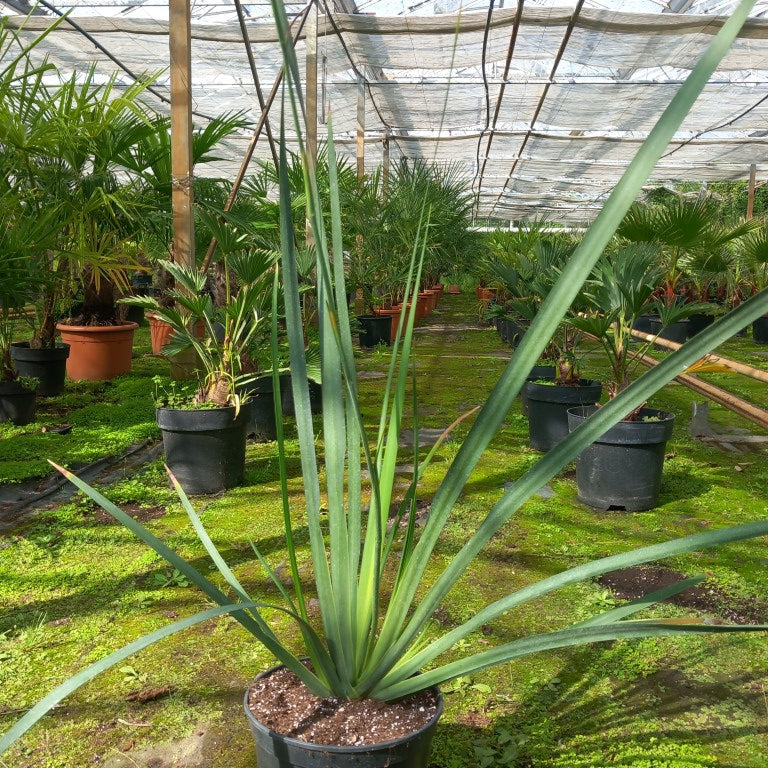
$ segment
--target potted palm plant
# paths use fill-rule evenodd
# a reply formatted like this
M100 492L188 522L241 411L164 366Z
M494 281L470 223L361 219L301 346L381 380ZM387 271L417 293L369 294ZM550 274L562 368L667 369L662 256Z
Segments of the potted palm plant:
M581 333L576 327L565 321L559 324L542 351L539 361L527 371L526 381L521 391L522 406L528 418L530 447L540 451L548 451L568 434L567 410L573 406L596 403L601 397L601 383L580 376L577 351ZM541 311L559 276L578 245L570 239L541 239L536 241L530 256L519 254L516 281L506 283L514 298L508 300L507 305L517 317L522 318L523 325L530 326ZM571 317L580 307L583 300L579 293L566 316Z
M410 373L409 361L415 312L412 306L402 343L396 341L377 434L370 437L360 411L342 263L329 259L311 169L307 172L311 219L318 243L318 292L326 311L320 314L323 381L324 466L318 468L305 372L304 348L287 179L281 184L283 221L281 262L305 502L302 519L308 530L319 620L307 611L309 594L297 560L283 441L277 440L292 596L261 554L257 553L284 600L276 608L293 618L303 649L295 654L295 637L282 638L261 613L270 606L254 599L220 555L182 491L181 497L196 531L227 587L221 588L93 488L67 473L74 483L203 590L216 605L160 629L99 660L56 689L0 737L1 753L67 695L95 676L165 636L227 613L274 653L282 666L264 673L246 692L245 706L257 739L257 758L261 766L396 765L425 768L429 759L426 742L441 709L435 685L544 650L623 638L768 629L763 625L722 625L633 618L651 603L691 585L689 579L639 601L604 611L593 619L531 637L515 637L496 646L470 650L448 662L440 657L496 617L569 583L660 558L768 533L766 520L705 532L586 563L504 595L449 632L433 635L427 629L442 600L489 541L531 495L600 435L737 327L763 313L768 305L768 291L752 298L637 380L563 440L509 488L433 582L425 584L425 574L455 504L481 456L501 426L518 390L619 223L704 83L748 14L750 3L743 3L721 30L686 84L680 90L564 269L505 372L477 417L432 501L429 518L420 532L414 524L419 478L435 453L431 450L415 471L397 517L407 524L386 527L395 485L399 432ZM277 732L268 709L252 712L257 704L278 700L281 712L286 706L285 689L295 690L293 676L299 680L304 723L351 708L363 712L362 724L349 740L311 739L293 730ZM420 726L410 718L406 734L379 716L385 727L373 730L371 711L386 712L391 701L413 709L423 714ZM282 4L274 3L289 81L299 73ZM406 296L415 297L420 275L417 242L406 285ZM340 253L341 229L337 210L332 218L332 249ZM278 320L273 312L270 343L277 356ZM273 277L273 307L277 305L278 279ZM361 450L370 480L365 482L360 460Z
M760 229L750 234L742 241L741 256L746 272L746 281L750 292L754 294L768 287L768 228L762 222ZM768 344L768 314L754 320L752 326L753 340L760 344Z
M746 220L731 226L723 222L717 201L710 197L702 196L692 199L669 193L659 200L634 204L619 227L618 234L633 243L652 243L659 247L659 258L664 303L669 306L679 299L686 266L690 259L701 253L714 254L736 242L758 226L756 220ZM675 321L674 325L662 326L660 320L652 320L649 330L663 338L683 344L689 334L689 321L687 317Z
M224 305L216 306L206 288L206 276L198 270L163 261L159 264L174 278L175 286L168 292L173 306L163 306L156 297L141 296L122 299L123 303L143 307L171 326L173 334L162 353L170 358L192 350L201 369L201 377L192 392L185 392L174 386L159 389L156 397L158 425L162 431L166 461L187 493L212 493L241 484L244 471L246 434L250 413L246 405L249 393L246 386L257 377L248 351L255 337L260 334L267 318L269 256L258 250L224 246L221 257L227 277ZM202 325L203 335L197 330Z
M668 305L653 298L661 275L658 259L658 248L648 244L630 244L608 251L599 262L586 286L584 295L589 311L569 318L569 323L579 330L597 339L603 350L611 372L606 388L610 399L617 397L629 385L640 358L654 342L651 338L630 351L631 332L636 319L644 313L654 312L660 316L665 327L707 308L706 304L685 304L678 302ZM577 483L579 500L600 509L646 510L655 506L659 496L666 443L672 435L674 414L647 408L644 404L630 412L579 456L577 463ZM568 428L575 429L596 410L595 404L568 409Z
M5 179L0 184L6 187L0 193L0 214L4 224L0 232L0 336L0 422L8 421L16 425L26 425L34 419L36 394L40 381L32 372L20 370L13 356L13 340L17 322L25 313L25 308L34 299L41 287L42 281L41 273L33 267L45 247L46 221L20 204L18 197Z

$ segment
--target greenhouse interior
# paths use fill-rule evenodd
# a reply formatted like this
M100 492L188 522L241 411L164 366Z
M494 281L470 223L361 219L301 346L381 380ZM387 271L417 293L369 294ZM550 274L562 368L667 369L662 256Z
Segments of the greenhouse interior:
M768 751L768 4L765 0L286 0L0 0L0 767L21 768L765 768Z

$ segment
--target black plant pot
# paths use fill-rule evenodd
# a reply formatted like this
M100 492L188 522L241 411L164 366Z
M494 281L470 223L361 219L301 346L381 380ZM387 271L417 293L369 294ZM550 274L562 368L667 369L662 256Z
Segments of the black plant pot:
M768 314L753 321L752 328L753 339L756 343L763 344L768 344Z
M17 426L22 426L30 423L34 420L36 401L36 391L24 388L17 381L11 382L0 382L0 422L8 421Z
M682 345L688 337L688 332L689 320L685 319L674 322L667 326L662 328L662 322L660 318L651 318L651 333L659 337ZM659 348L667 349L664 346Z
M368 746L339 746L319 745L284 736L269 729L255 718L249 707L249 687L244 698L244 710L256 743L257 763L258 768L427 768L435 727L442 713L443 703L442 695L438 692L438 711L429 723L420 730L399 739ZM257 679L273 673L276 667L262 673Z
M512 347L516 347L519 343L524 333L524 329L513 319L503 319L499 321L499 332L502 339Z
M568 409L581 405L593 405L599 401L601 393L601 383L582 379L579 386L565 386L554 384L540 384L531 380L525 381L524 388L528 399L529 443L532 449L547 452L568 434Z
M371 348L381 343L389 345L390 341L391 318L388 316L366 315L356 317L361 327L359 338L360 345L365 348Z
M247 412L246 437L252 437L258 442L270 442L275 440L277 436L274 407L273 386L271 374L239 387L240 394L247 394L248 398L243 408Z
M248 415L245 409L241 409L236 418L234 406L208 409L181 409L159 408L156 412L157 424L162 431L166 462L187 494L211 494L241 484L244 476L246 428Z
M711 325L715 319L714 315L707 313L695 313L688 318L687 338L691 338Z
M639 420L620 422L612 427L578 457L576 464L578 495L579 501L598 509L619 509L627 511L640 511L654 508L658 503L666 445L672 434L674 414L645 408L641 410ZM568 410L569 427L572 431L597 409L593 406L583 406ZM643 417L655 420L643 421Z
M653 333L651 323L655 316L649 315L641 315L634 320L632 328L637 331L650 334Z
M283 415L294 417L295 413L291 374L281 374L280 379L280 385L281 407ZM308 378L308 385L311 413L316 414L322 412L322 389L321 385Z
M533 366L526 380L528 381L535 380L554 380L556 376L556 367L552 365L537 364ZM528 417L528 398L524 384L520 391L521 409L524 416Z
M31 349L28 342L17 342L12 344L11 353L17 372L22 376L35 377L39 379L37 394L46 397L60 395L65 389L66 361L70 352L69 344L58 344L53 348Z

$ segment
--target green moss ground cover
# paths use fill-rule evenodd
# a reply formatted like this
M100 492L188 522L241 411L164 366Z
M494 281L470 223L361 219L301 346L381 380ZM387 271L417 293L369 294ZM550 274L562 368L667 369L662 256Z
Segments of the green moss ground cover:
M446 710L434 742L434 768L476 766L692 768L764 766L768 743L767 667L768 637L756 636L656 639L560 651L504 666L446 686ZM107 521L89 502L80 500L46 511L0 542L0 729L75 670L142 634L202 608L205 600L122 528ZM272 661L231 619L222 619L167 640L90 684L62 705L4 759L15 768L147 765L144 747L200 737L199 765L214 768L254 766L254 752L240 707L246 682ZM651 401L678 416L666 466L660 507L645 513L597 512L577 503L572 467L551 483L551 491L534 498L497 535L435 617L434 634L453 625L502 593L586 560L675 536L765 517L768 464L763 453L733 455L689 438L687 430L694 395L674 384ZM429 321L457 327L418 336L417 359L421 427L444 427L485 398L510 353L491 329L463 329L473 310L469 297L447 297ZM251 551L251 538L287 579L274 446L249 445L246 485L221 496L197 498L196 505L216 544L254 597L277 598ZM538 459L527 446L526 422L515 404L466 489L430 566L433 575L447 562L510 482ZM663 563L687 575L706 574L713 604L736 608L756 619L768 620L765 541L752 541ZM166 482L160 461L109 488L108 495L146 521L147 526L207 572L210 565ZM568 588L493 623L464 642L478 649L519 636L563 626L620 602L612 592L595 582ZM309 579L296 443L289 443L298 542ZM428 501L467 427L461 424L426 477L421 496ZM737 339L721 352L763 366L766 358L747 341ZM382 379L364 377L359 384L368 417L372 423ZM359 370L375 374L386 369L386 355L374 351L359 355ZM765 407L765 385L738 377L739 393ZM750 426L719 407L711 406L712 421L726 428ZM584 354L584 374L598 379L605 371L593 349ZM151 406L135 397L137 421L154 431ZM92 455L110 452L119 439L103 440L96 424ZM129 700L132 693L163 690L164 694L145 703ZM660 616L685 616L692 611L671 605L657 609ZM136 382L162 362L138 361ZM716 376L726 386L736 390L737 377ZM292 631L277 614L269 619L291 635Z
M77 468L106 456L117 456L133 445L159 436L154 417L154 408L151 398L153 375L168 375L169 362L151 355L148 327L143 326L135 334L132 373L109 382L68 382L64 394L53 398L38 398L35 422L22 427L0 422L0 484L14 483L48 475L50 471L49 459L68 467ZM52 430L65 424L71 425L71 432L62 435Z

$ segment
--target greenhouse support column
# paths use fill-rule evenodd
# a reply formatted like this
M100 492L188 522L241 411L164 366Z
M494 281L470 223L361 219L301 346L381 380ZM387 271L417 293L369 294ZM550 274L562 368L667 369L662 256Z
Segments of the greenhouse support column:
M169 38L171 69L171 118L173 235L172 258L177 263L193 267L195 263L194 242L192 155L191 55L191 18L189 0L169 0Z
M365 172L365 83L362 77L358 76L357 99L357 134L356 147L357 175L358 179L362 179Z
M746 219L752 219L753 215L756 179L756 165L751 163L750 168L748 194L747 210Z
M312 169L316 168L317 152L317 52L318 12L317 4L313 2L308 14L306 29L306 75L305 98L306 124L306 144L307 164ZM307 219L306 228L307 244L311 246L313 239L310 224Z
M388 196L388 187L390 167L390 148L388 135L385 132L382 139L382 187L384 200L386 203Z

